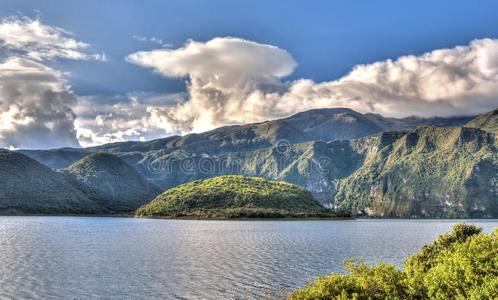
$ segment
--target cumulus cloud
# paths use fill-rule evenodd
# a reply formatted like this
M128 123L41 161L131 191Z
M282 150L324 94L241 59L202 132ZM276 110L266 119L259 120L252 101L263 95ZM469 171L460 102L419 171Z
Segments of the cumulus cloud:
M291 74L296 66L296 62L288 52L276 47L236 38L216 38L204 43L189 40L184 47L175 50L165 49L134 53L128 56L127 60L133 63L152 68L157 72L169 77L189 77L190 82L187 88L190 95L188 101L173 108L155 109L151 111L153 118L158 121L169 124L172 130L179 130L184 132L205 130L221 124L247 122L267 116L272 117L271 108L257 99L252 100L249 96L256 91L263 93L281 90L286 87L281 83L281 78Z
M74 124L75 116L71 108L76 102L76 97L67 87L66 83L59 72L40 63L20 57L11 57L0 64L0 146L11 148L38 148L72 146L78 146Z
M60 58L89 59L88 45L75 39L62 29L45 25L36 20L16 18L10 21L3 20L0 25L0 40L8 50L8 57L0 62L0 147L25 148L40 148L84 145L88 146L111 142L131 140L147 140L173 134L204 131L221 125L254 122L287 116L296 112L314 108L347 107L363 112L374 112L389 116L400 117L412 115L427 116L441 116L475 114L494 109L498 106L498 40L488 39L474 40L467 45L433 51L417 56L413 55L357 66L343 77L332 81L316 83L309 79L287 80L298 65L289 53L277 47L236 38L216 38L206 42L189 41L178 49L161 49L133 53L127 57L127 61L148 68L168 78L187 78L187 92L179 94L134 93L125 95L77 97L71 90L63 74L45 64L44 60ZM40 23L28 30L14 31L2 26L10 22L22 24ZM73 50L84 56L68 55L64 50Z
M133 140L148 140L162 137L167 133L169 134L176 133L169 128L167 123L162 123L154 117L153 111L163 109L164 107L173 106L183 99L185 95L180 94L133 93L126 95L104 96L95 95L79 97L78 104L74 107L74 111L77 116L75 123L77 134L79 141L82 146L93 146L106 143Z
M172 107L150 109L151 116L165 127L183 132L201 131L221 125L257 121L285 116L305 109L332 107L347 107L363 112L374 112L389 116L403 117L412 115L427 116L442 116L475 114L496 108L498 104L498 40L490 39L474 40L468 45L436 50L417 56L411 55L370 64L356 66L350 73L337 80L318 83L305 79L285 82L282 78L291 74L296 67L296 63L288 52L279 48L236 38L216 38L206 42L188 41L185 46L177 49L162 49L133 53L127 57L127 61L150 68L166 77L188 77L188 99Z
M78 60L106 60L105 54L97 54L87 52L88 44L77 40L73 38L71 33L60 28L44 24L38 19L32 19L25 17L9 17L0 20L0 41L4 46L17 54L22 54L32 59L39 60L60 58L64 58Z
M45 64L45 60L50 60L61 58L81 60L96 59L103 60L103 56L86 52L89 45L73 38L70 33L60 28L46 25L39 20L34 20L23 17L10 17L0 21L0 45L2 45L0 55L5 56L0 62L0 147L17 148L52 148L68 146L79 146L76 129L74 125L76 117L72 109L77 103L77 97L71 90L68 83L61 72Z

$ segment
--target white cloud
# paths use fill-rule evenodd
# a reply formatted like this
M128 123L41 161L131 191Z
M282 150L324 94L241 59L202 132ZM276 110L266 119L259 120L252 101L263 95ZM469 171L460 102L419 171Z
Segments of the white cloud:
M23 17L11 17L0 20L0 42L2 53L6 58L0 61L0 147L15 148L51 148L69 146L79 146L74 124L76 117L72 109L77 103L77 97L71 90L62 73L44 64L43 60L61 58L83 60L95 59L100 60L105 60L105 56L88 52L89 45L74 39L70 33L60 28L46 25L39 20L34 20Z
M305 79L283 82L282 78L292 73L296 64L289 53L276 47L235 38L216 38L205 43L188 41L185 46L175 50L163 49L133 53L127 57L128 61L149 68L167 77L189 77L188 100L173 107L150 110L153 118L171 130L179 130L183 132L200 131L226 124L252 122L285 116L306 109L330 107L347 107L363 112L371 111L385 115L399 117L412 115L429 116L437 115L441 116L475 114L496 108L498 104L498 40L488 39L474 40L469 45L437 50L418 56L404 56L397 59L356 66L349 74L335 81L318 83Z
M105 54L88 53L87 49L89 45L73 38L71 33L60 28L43 24L40 20L23 17L9 17L0 20L0 40L6 48L35 60L62 58L78 60L106 60Z
M180 77L187 76L191 79L188 88L190 97L187 102L172 108L151 111L156 120L169 124L172 130L179 130L183 132L196 131L202 131L221 124L252 121L266 116L270 117L272 107L257 100L253 101L249 96L256 91L277 91L284 88L281 78L291 74L297 64L288 52L279 48L236 38L216 38L204 43L189 41L184 47L174 50L164 49L135 53L128 56L127 60L140 65L153 68L158 73L171 77Z
M76 102L76 96L69 90L65 81L59 72L40 63L24 58L12 57L0 63L0 147L15 148L39 148L73 146L78 146L74 124L75 116L71 108Z
M151 43L159 45L162 47L167 48L169 48L173 46L172 44L164 42L162 39L155 37L148 37L136 35L133 35L132 38L138 41L143 42Z
M92 146L105 143L126 141L129 140L148 140L162 137L167 133L175 133L165 126L166 125L155 119L153 111L160 110L178 103L185 96L181 94L132 93L134 94L109 96L88 96L80 97L74 111L77 117L75 124L77 132L78 138L82 146Z
M0 63L0 147L29 148L41 148L84 145L88 146L117 141L153 139L169 134L204 131L221 125L261 121L286 116L299 111L315 108L336 107L347 107L363 112L373 111L388 116L477 114L498 107L498 40L486 39L472 41L469 45L437 50L418 56L404 56L397 59L356 66L350 73L337 80L317 83L307 79L288 81L283 79L294 71L297 64L288 52L277 47L235 38L216 38L205 43L189 41L181 48L138 52L127 56L128 61L151 69L166 77L187 78L187 94L169 94L137 93L125 95L75 97L61 73L36 60L72 56L59 54L60 49L73 50L84 55L87 48L62 29L53 27L48 31L41 23L32 28L45 28L41 33L37 31L14 38L0 31L0 39L14 54ZM46 54L49 49L59 49L53 55Z

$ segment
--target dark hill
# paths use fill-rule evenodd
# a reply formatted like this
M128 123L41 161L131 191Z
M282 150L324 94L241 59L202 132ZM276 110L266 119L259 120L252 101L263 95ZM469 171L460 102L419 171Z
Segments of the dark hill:
M28 157L20 153L4 150L0 150L0 213L7 214L88 214L100 212L100 208L92 201L87 198L83 193L72 186L71 184L63 175L53 171L47 167Z
M95 153L87 156L72 165L68 168L67 172L75 183L77 187L81 190L91 199L113 212L120 212L133 211L160 193L159 188L150 183L141 177L135 169L118 157L110 154L102 153Z
M62 169L66 168L75 162L81 159L90 153L84 149L76 148L63 148L59 149L39 150L21 150L17 151L30 157L36 160L53 169Z

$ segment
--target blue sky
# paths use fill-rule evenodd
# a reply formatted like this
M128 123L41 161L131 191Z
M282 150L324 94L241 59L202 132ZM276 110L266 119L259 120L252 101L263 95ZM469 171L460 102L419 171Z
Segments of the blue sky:
M1 0L0 5L0 148L50 148L68 146L85 146L128 140L148 140L175 134L199 132L225 125L255 122L284 117L300 111L316 108L347 107L363 113L372 112L391 117L417 116L421 117L475 115L498 107L498 1L480 1L476 4L466 1L212 1L205 0L161 1L103 0L97 1Z
M109 63L70 61L63 62L61 68L72 72L71 83L76 92L81 94L122 93L137 91L176 92L185 88L182 80L166 79L124 61L124 57L134 51L156 48L156 44L137 41L131 36L156 37L175 47L183 45L187 39L206 41L214 37L232 36L277 46L290 52L298 63L297 69L289 78L309 78L318 81L333 80L347 73L354 65L382 60L408 54L419 54L433 49L444 48L467 43L473 39L487 37L498 37L498 1L479 1L478 5L465 1L235 1L204 1L200 0L164 1L136 1L132 0L100 1L46 1L1 0L0 5L0 15L4 17L19 13L33 17L39 14L44 23L64 28L108 55Z

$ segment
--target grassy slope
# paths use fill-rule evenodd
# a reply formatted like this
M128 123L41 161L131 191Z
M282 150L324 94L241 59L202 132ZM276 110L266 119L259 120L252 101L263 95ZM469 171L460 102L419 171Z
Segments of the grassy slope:
M222 176L214 178L190 182L168 190L149 203L137 210L136 216L184 217L215 218L260 217L310 217L331 216L331 212L324 208L314 199L310 193L301 188L291 184L283 182L268 181L258 177L230 176Z
M469 127L476 128L491 132L497 134L498 134L498 109L495 109L495 110L479 116L472 120L464 126Z

